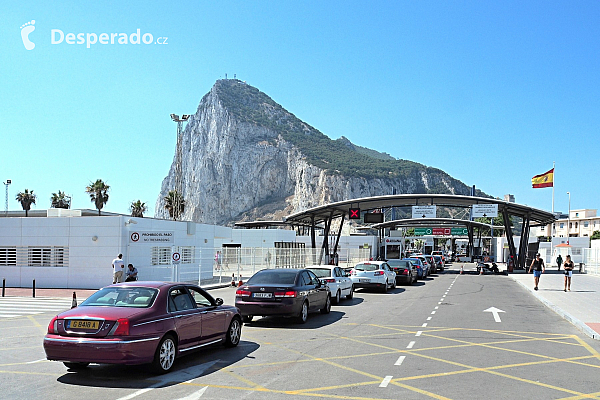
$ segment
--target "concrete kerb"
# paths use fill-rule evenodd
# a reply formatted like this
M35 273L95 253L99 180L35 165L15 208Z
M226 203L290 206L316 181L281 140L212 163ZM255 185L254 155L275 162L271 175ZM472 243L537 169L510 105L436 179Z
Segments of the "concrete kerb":
M563 318L575 326L584 333L588 336L596 340L600 340L600 334L592 329L580 320L574 317L563 309L539 295L535 291L531 289L531 287L516 279L512 279L527 290L541 302L546 306L552 310ZM513 276L509 274L509 276Z

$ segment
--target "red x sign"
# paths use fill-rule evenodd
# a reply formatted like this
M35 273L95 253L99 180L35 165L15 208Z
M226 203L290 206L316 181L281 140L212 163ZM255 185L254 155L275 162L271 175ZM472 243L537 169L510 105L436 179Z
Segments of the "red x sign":
M350 208L349 211L349 219L360 219L360 208Z

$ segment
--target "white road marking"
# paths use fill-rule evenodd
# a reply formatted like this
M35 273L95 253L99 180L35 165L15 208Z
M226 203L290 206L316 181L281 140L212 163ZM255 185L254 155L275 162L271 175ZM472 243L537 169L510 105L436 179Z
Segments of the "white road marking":
M437 306L434 308L435 310L439 309L439 306Z
M401 365L406 357L407 356L400 356L398 360L396 361L394 365L399 366Z
M26 362L25 364L32 364L40 362L46 361L45 357L44 359L35 360L35 361Z
M417 331L416 335L414 336L418 336L416 337L421 336L422 332L423 331Z
M430 321L432 318L433 317L429 317L428 316L427 321Z
M380 387L387 387L389 383L393 377L394 376L386 376L383 380L379 386Z
M421 326L424 327L428 326L427 325L427 323L425 323Z
M439 303L438 301L438 304L442 304L441 300Z
M407 349L409 349L413 348L414 344L416 343L415 341L411 341L411 343L410 341L407 347Z
M500 312L504 313L505 311L498 309L494 307L491 307L487 309L482 312L489 312L493 313L494 318L495 322L501 322L501 320L499 314Z
M198 400L204 393L207 390L208 386L206 386L201 389L183 398L178 399L180 400Z
M432 311L431 313L433 316L436 312L437 311ZM436 308L437 308L437 307L436 306Z

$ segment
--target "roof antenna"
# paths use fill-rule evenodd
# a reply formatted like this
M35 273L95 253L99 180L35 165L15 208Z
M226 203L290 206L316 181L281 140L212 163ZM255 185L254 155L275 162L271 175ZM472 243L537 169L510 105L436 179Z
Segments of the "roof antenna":
M225 79L227 79L227 73L225 73Z
M234 79L236 79L236 74L234 72Z

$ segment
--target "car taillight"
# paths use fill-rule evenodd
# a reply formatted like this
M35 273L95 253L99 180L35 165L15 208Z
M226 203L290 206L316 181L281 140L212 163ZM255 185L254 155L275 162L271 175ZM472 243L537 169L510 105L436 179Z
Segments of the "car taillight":
M119 318L116 323L116 328L112 334L115 336L125 336L129 335L129 320L125 318Z
M384 274L384 271L380 270L376 271L374 273L375 276L379 276Z
M251 294L252 293L248 290L242 289L238 289L236 292L236 296L250 296Z
M327 279L326 279L321 280L325 283L335 283L335 279L329 278Z
M404 275L408 275L409 274L409 270L408 269L404 269L402 273Z
M357 274L356 270L351 270L351 275L357 275Z
M58 333L57 328L58 322L57 324L58 316L55 316L50 322L48 326L47 333L50 334L56 334Z
M274 292L274 297L281 297L292 298L296 297L297 293L296 291L287 291L283 292Z

